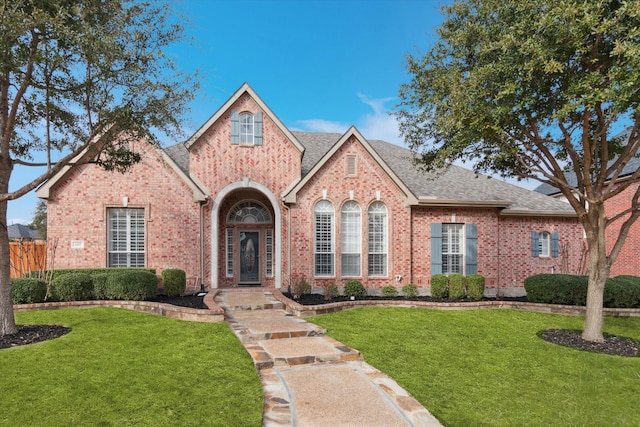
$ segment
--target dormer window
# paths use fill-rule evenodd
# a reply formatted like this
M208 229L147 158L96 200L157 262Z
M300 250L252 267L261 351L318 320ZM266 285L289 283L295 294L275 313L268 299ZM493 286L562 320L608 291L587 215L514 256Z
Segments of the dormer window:
M262 145L262 112L258 112L254 114L250 112L241 112L231 111L231 144L234 145L250 146L257 145Z

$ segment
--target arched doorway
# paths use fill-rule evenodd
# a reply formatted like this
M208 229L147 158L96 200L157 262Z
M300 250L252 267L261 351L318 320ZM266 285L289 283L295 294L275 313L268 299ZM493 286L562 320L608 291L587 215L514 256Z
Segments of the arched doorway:
M273 264L274 252L274 233L272 216L268 209L257 200L244 200L233 205L226 216L225 227L225 275L229 278L233 278L233 282L238 285L263 285L265 281L272 281L274 274Z
M226 288L238 286L248 286L281 287L282 262L281 257L282 216L276 196L261 184L246 179L242 181L231 184L218 193L212 204L211 219L211 268L213 288Z

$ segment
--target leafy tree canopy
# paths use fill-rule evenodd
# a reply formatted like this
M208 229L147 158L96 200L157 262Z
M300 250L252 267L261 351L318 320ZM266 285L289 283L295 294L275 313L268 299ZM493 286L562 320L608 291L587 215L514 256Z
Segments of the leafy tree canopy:
M473 162L475 170L537 180L558 188L575 210L587 236L589 281L584 339L602 341L602 308L604 284L632 225L640 215L640 168L621 179L625 167L638 153L640 146L640 2L619 0L458 0L446 9L446 20L439 29L440 40L422 57L410 55L407 60L411 81L401 86L398 116L401 132L417 155L416 162L423 169L437 169L460 159ZM627 208L609 219L605 211L605 201L618 195L636 184ZM618 221L620 226L608 248L605 232L608 226ZM624 137L615 137L626 125L628 130Z
M458 159L473 160L476 170L526 178L534 178L561 188L567 185L562 175L567 168L578 176L579 190L586 196L585 181L602 183L608 178L615 178L629 158L637 153L640 143L638 128L640 93L640 1L527 0L510 2L494 0L467 0L446 8L447 19L439 30L440 39L424 57L409 56L407 62L413 81L400 87L401 109L398 114L402 132L413 149L420 153L420 164L425 168L440 167ZM629 141L611 138L611 130L619 131L621 122L632 127ZM608 165L617 155L620 161Z

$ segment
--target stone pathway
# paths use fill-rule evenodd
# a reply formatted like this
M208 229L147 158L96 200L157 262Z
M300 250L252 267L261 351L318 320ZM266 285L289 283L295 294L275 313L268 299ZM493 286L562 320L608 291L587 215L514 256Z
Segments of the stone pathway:
M282 303L276 300L271 293L257 289L221 291L216 295L215 302L225 309L225 319L250 354L259 373L265 395L264 427L294 426L440 426L440 422L392 379L366 363L358 351L350 348L326 335L325 330L287 313Z

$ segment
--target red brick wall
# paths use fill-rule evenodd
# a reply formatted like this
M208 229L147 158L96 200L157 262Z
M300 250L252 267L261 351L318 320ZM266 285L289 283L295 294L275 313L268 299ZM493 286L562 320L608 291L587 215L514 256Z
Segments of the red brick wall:
M243 94L223 117L211 126L200 139L190 149L190 171L192 176L196 176L213 198L229 185L241 182L246 178L267 188L280 200L284 191L300 178L302 154L270 118L267 114L263 114L263 140L260 146L231 145L230 111L234 110L240 113L246 111L254 113L261 111L258 105L248 94ZM226 215L231 205L218 212L218 277L212 279L210 270L212 251L209 237L205 241L205 275L207 283L215 283L219 287L232 285L235 279L226 279L224 272L225 260L224 233ZM282 225L282 245L273 249L278 251L283 262L283 283L286 283L287 237L286 223ZM205 236L211 236L211 204L205 209ZM264 203L270 210L280 209L283 221L286 217L286 209L282 203L274 207L265 198ZM273 279L265 280L266 285L273 285ZM238 198L230 193L229 198Z
M619 275L631 275L640 276L640 222L636 221L630 230L623 247L617 259L613 264L610 275L612 277ZM608 217L611 218L629 207L634 194L637 188L640 184L634 184L612 199L605 203L605 207ZM610 253L622 225L623 220L618 220L607 227L606 237L607 241L607 252Z
M144 208L146 231L146 266L157 270L158 276L164 268L179 268L184 270L189 278L199 277L199 204L193 201L193 193L163 159L155 148L143 141L131 147L142 154L142 161L128 173L107 172L95 165L79 166L55 186L48 201L48 234L50 243L56 243L55 256L48 257L49 268L82 268L107 266L107 209L111 207L123 207L123 197L128 197L128 208ZM71 241L84 241L84 249L71 249Z

